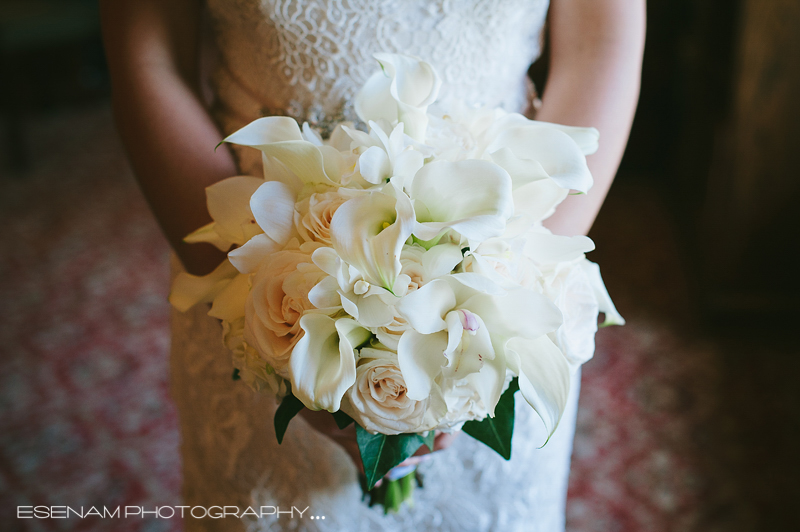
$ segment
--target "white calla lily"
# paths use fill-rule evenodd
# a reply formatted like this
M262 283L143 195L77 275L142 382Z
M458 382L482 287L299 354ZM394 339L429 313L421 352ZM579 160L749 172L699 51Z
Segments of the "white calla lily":
M418 141L424 140L426 126L428 122L427 107L436 100L442 82L430 64L418 58L406 55L381 53L373 56L379 61L382 70L369 78L355 100L355 109L360 119L366 122L383 119L392 122L399 121L403 123L407 134Z
M545 335L535 339L514 338L509 341L506 350L509 367L518 375L520 390L525 399L541 418L550 437L556 429L566 406L570 385L570 368L560 349Z
M179 273L173 282L169 298L171 305L181 312L185 312L198 303L210 303L239 273L233 265L226 259L213 271L209 274L204 276L198 276L183 272Z
M593 180L580 146L567 134L554 128L521 126L502 130L485 150L494 157L496 153L504 149L508 149L496 155L499 160L505 163L509 172L515 172L511 179L520 180L524 185L543 171L560 186L565 189L586 192L591 188Z
M277 243L285 244L293 234L294 228L294 217L296 196L286 184L276 181L271 182L264 182L252 195L250 199L250 209L256 221L265 234Z
M525 236L524 254L539 264L553 264L570 262L583 258L585 253L592 252L595 248L594 242L589 238L583 235L569 236L556 235L545 231L531 232Z
M558 308L542 294L522 287L515 290L510 290L501 296L494 296L486 294L477 294L471 297L459 307L468 309L482 317L492 334L493 339L504 340L516 337L533 339L557 329L562 324L562 315ZM495 343L496 350L499 344Z
M350 199L340 206L334 215L330 225L331 242L335 251L341 259L354 267L362 274L365 281L391 291L401 270L400 257L403 245L410 236L413 229L414 219L414 212L408 197L398 192L396 196L380 192L375 192Z
M412 329L403 333L398 344L398 362L406 384L409 398L416 400L423 400L430 396L436 378L441 373L442 367L448 362L443 353L447 346L447 335L444 331L431 334L422 334Z
M249 240L244 245L232 250L228 254L228 259L239 272L245 274L253 273L274 253L282 248L284 244L275 241L267 235L262 233L255 236Z
M625 320L617 310L610 297L601 276L599 266L591 261L583 260L581 265L589 279L594 291L598 304L598 311L605 313L605 319L601 326L618 325L625 325Z
M336 320L323 314L308 313L300 319L300 325L304 332L303 336L294 347L289 362L289 372L293 394L310 410L326 410L333 412L339 410L342 398L347 390L354 384L356 376L356 348L370 337L370 332L351 319L341 318Z
M414 199L418 215L418 222L413 234L424 241L434 239L447 229L453 229L468 239L480 241L502 234L507 220L513 215L511 180L507 172L500 167L487 161L467 160L458 162L438 161L427 164L415 175L409 194Z
M238 275L231 280L214 298L212 307L208 314L210 316L224 321L230 323L245 316L245 304L251 288L251 282L250 275Z
M223 142L252 147L259 149L273 143L287 141L298 141L303 140L303 135L301 130L297 123L293 118L280 116L272 116L260 118L252 122L225 138Z
M590 127L581 127L571 126L535 120L531 120L524 116L518 113L508 113L498 117L487 127L487 131L485 137L490 139L495 137L501 131L515 127L536 127L556 130L566 134L578 145L584 155L590 155L596 152L599 146L599 132L596 128Z
M187 236L184 241L191 243L202 242L212 243L222 251L227 252L232 245L242 245L255 235L262 232L258 226L249 205L251 195L264 183L262 179L250 176L234 176L220 181L206 188L207 206L209 213L214 221Z

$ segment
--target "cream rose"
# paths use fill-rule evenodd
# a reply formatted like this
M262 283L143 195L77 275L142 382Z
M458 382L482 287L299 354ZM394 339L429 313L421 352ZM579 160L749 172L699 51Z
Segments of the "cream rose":
M342 195L335 190L323 193L315 193L297 204L294 219L295 227L302 238L309 242L320 242L330 246L331 242L330 235L330 223L337 209L350 198Z
M402 433L419 432L432 429L436 424L429 414L430 397L423 401L416 401L408 398L405 382L397 361L397 354L388 351L364 347L360 352L355 383L348 391L342 404L342 409L364 428L369 431L393 435Z
M312 262L311 254L322 245L318 243L305 243L297 248L295 243L289 245L287 249L272 254L254 276L252 289L247 299L245 307L245 341L256 349L261 356L280 376L288 378L287 367L292 350L302 334L299 320L305 312L315 308L308 299L308 292L327 275Z
M286 395L287 391L286 381L275 373L274 369L265 361L253 347L247 344L243 337L245 324L245 319L243 317L231 322L223 321L223 339L226 346L232 353L233 365L239 372L240 379L256 392L268 391L280 398Z

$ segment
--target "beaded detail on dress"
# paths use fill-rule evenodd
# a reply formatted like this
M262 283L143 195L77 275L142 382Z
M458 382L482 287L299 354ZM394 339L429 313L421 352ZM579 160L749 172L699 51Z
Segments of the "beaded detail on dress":
M377 52L399 52L416 55L432 63L444 81L439 101L454 97L474 105L502 106L511 111L523 110L527 102L526 68L538 57L540 32L548 6L545 0L208 0L216 41L221 54L221 63L214 76L214 85L221 108L224 129L235 129L260 116L282 114L323 127L332 120L353 119L352 98L365 81L378 67L372 55Z

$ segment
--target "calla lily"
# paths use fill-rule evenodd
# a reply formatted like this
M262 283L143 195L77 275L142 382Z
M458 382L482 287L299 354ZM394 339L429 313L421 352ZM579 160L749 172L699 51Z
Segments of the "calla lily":
M250 198L249 209L254 220L263 233L256 235L239 247L229 252L228 256L232 264L242 273L253 273L273 253L281 249L289 240L294 232L293 218L295 211L295 195L288 185L275 181L263 182Z
M381 53L373 56L379 61L382 70L369 78L355 100L355 110L361 120L365 122L382 119L392 122L399 121L405 124L407 134L416 140L423 141L428 120L427 107L436 100L441 85L441 81L432 66L418 58L406 55Z
M264 183L262 179L250 176L237 176L222 180L206 188L207 205L209 213L214 221L186 237L185 241L190 243L201 242L207 242L215 245L222 251L227 252L232 245L241 245L257 234L262 232L255 219L249 205L252 194Z
M245 306L247 298L251 288L251 282L250 275L238 275L231 280L214 298L212 307L208 314L210 316L230 323L245 317Z
M442 367L448 362L443 353L447 346L447 332L439 332L431 334L422 334L411 330L405 332L400 339L398 346L398 362L406 383L408 397L415 400L423 400L430 396L435 378L441 373Z
M520 390L525 399L541 418L550 437L556 429L566 406L570 385L570 368L560 349L545 335L535 339L514 338L508 342L506 351L509 367L518 375Z
M488 125L485 137L489 139L493 138L501 131L516 127L535 127L556 130L566 134L576 143L584 155L590 155L596 152L599 146L599 133L597 129L592 127L577 127L535 120L531 120L524 116L518 113L508 113L502 116L498 116L492 123Z
M277 142L290 141L298 141L303 140L303 135L300 128L294 118L279 116L259 118L225 138L224 142L253 147L258 149Z
M240 275L234 266L226 259L213 271L209 274L204 276L197 276L181 271L173 282L169 298L170 304L181 312L185 312L198 303L209 303L235 278Z
M594 290L595 296L598 302L598 310L606 315L602 326L617 325L625 325L625 320L616 309L609 295L601 276L599 266L591 261L583 260L581 264Z
M535 180L540 176L552 178L561 188L587 193L593 181L580 146L567 134L554 128L521 126L503 130L489 145L486 150L497 164L501 164L511 174L513 179L519 186Z
M280 182L264 182L252 195L250 201L250 209L256 221L265 234L277 243L286 243L292 235L294 227L293 219L294 217L296 197L288 186Z
M507 220L513 215L513 204L511 192L511 180L507 172L500 167L487 161L468 160L456 162L438 161L427 164L415 175L409 194L415 201L418 222L413 234L424 241L433 239L449 228L469 239L480 241L502 234Z
M286 179L282 168L288 169L302 184L310 186L321 185L334 187L338 186L344 167L343 159L341 153L331 146L322 145L309 127L305 136L293 118L285 117L266 117L255 121L227 137L224 141L240 145L252 147L263 152L265 165L265 179L283 181L294 190L297 184ZM283 167L275 167L272 159L279 161ZM279 179L271 179L273 172Z
M401 269L400 256L403 245L412 233L414 221L414 212L408 197L401 193L394 195L381 192L374 192L347 201L338 208L330 224L331 241L336 252L342 260L356 268L362 275L366 282L392 291Z
M343 318L336 320L323 314L310 313L303 316L300 321L304 334L293 349L289 363L289 371L293 394L310 410L326 410L333 412L339 410L342 398L347 390L354 384L356 376L356 356L355 349L370 337L370 332L351 319Z
M524 253L538 264L554 264L570 262L583 258L585 253L592 252L595 248L594 242L589 238L583 235L569 236L556 235L545 231L538 232L530 232L525 237Z

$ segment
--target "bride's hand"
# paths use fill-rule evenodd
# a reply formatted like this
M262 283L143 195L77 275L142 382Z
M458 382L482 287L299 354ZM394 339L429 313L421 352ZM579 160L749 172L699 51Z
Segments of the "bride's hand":
M325 411L312 411L304 408L300 413L311 427L328 437L341 446L349 455L360 472L363 472L363 466L357 442L355 425L352 424L344 429L339 429L331 415ZM451 445L458 433L452 434L437 432L434 442L434 451L444 450ZM401 465L415 465L422 461L422 457L430 452L424 444L412 457L404 461Z

